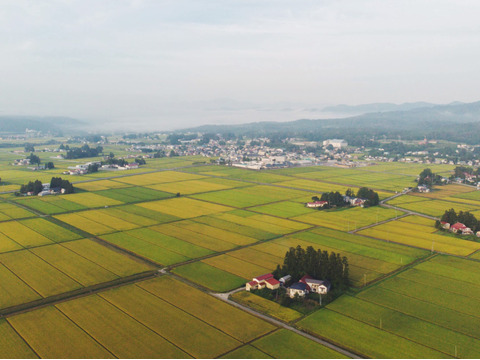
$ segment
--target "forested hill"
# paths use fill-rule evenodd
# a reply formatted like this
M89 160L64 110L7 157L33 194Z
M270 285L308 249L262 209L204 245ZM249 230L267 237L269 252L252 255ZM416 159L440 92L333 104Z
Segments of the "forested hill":
M25 116L0 116L0 132L7 133L16 133L23 132L27 129L45 132L56 133L64 131L77 130L85 126L85 122L76 119L65 117L47 117Z
M304 119L288 122L261 122L238 125L207 125L183 130L192 131L222 133L229 133L259 136L278 133L304 137L313 140L319 140L323 138L339 137L344 138L361 134L370 137L378 137L385 136L391 138L399 137L406 139L421 139L425 136L432 138L471 143L479 143L478 134L480 130L480 102L430 106L404 111L398 111L370 113L352 117L336 119L316 120L308 120Z

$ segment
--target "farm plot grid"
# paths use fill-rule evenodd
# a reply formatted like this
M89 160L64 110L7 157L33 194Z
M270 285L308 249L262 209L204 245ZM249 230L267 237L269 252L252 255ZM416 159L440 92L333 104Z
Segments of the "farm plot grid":
M174 279L166 276L110 290L10 317L0 323L0 331L8 336L0 341L6 341L8 345L19 344L16 352L10 351L5 354L32 354L27 350L32 349L42 358L109 358L113 357L126 358L215 358L236 350L275 331L276 327L247 313ZM300 339L306 351L322 350L327 354L330 350L319 347L315 342L305 339ZM266 348L270 341L257 345ZM291 337L291 334L277 334L282 337Z
M87 239L82 239L56 244L38 247L28 250L22 250L0 254L0 272L2 280L0 284L0 309L9 308L35 300L60 294L127 276L152 270L151 267L116 252Z
M478 262L447 256L437 256L374 286L360 293L354 297L345 295L322 310L300 321L299 326L328 339L333 339L344 346L357 349L366 357L403 357L414 356L418 358L434 357L441 358L447 357L476 358L480 357L480 320L477 311L480 299L480 291L478 273L480 266ZM397 344L406 342L410 344L400 349ZM340 326L347 331L341 332L334 330Z
M429 225L410 223L404 220L402 221L398 220L379 225L356 232L359 234L373 238L385 240L401 244L418 247L428 250L462 256L467 256L480 249L480 243L459 238L439 234L435 233L436 230L432 223Z
M291 235L237 250L230 251L224 254L174 268L175 273L209 289L217 291L227 291L238 287L258 275L271 272L279 265L283 264L283 257L290 247L295 247L299 245L305 248L309 246L326 251L332 251L348 258L350 267L350 278L354 286L360 287L428 255L428 251L403 246L328 229L317 228L312 230Z

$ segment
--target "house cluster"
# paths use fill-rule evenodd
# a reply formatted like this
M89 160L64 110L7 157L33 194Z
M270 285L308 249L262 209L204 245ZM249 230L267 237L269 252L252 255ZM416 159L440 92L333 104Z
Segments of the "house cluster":
M305 275L298 281L286 288L288 296L292 298L296 296L303 297L310 293L327 294L331 287L330 281L324 280L317 280L308 275ZM256 277L246 284L246 291L248 291L266 288L273 290L283 287L291 280L291 276L287 275L277 280L273 276L271 273Z
M458 222L452 225L448 222L442 221L441 224L442 228L456 234L466 235L470 235L473 234L473 230L465 225L465 224ZM480 237L480 231L476 233L476 237Z
M45 196L49 195L64 194L66 189L58 187L52 188L50 187L50 183L44 183L46 184L42 184L43 188L41 192L38 193L38 196ZM29 196L31 196L35 194L32 192L28 192L24 195Z
M428 193L430 192L430 188L428 186L424 185L418 185L417 188L418 192L423 193Z
M346 196L346 194L343 198L344 202L349 204L352 206L357 206L364 207L366 200L361 198Z
M329 201L312 201L314 202L309 202L305 205L309 208L322 208L329 203L327 202Z

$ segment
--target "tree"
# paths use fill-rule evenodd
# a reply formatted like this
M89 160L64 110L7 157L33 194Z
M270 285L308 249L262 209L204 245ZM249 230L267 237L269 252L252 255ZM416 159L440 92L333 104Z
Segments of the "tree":
M34 146L31 144L27 144L29 143L25 144L25 152L34 152L35 150Z
M135 162L140 165L144 165L146 164L146 160L144 158L138 157L139 158L135 158Z
M39 165L41 163L41 159L37 156L34 154L32 153L26 158L29 159L31 164L35 164Z
M313 202L321 201L320 200L318 196L314 196L311 198Z
M283 265L277 267L273 274L277 278L288 274L292 276L293 281L297 281L303 276L307 274L315 278L329 280L333 286L343 290L349 286L349 274L348 259L333 252L328 253L328 251L316 250L310 246L305 250L299 245L295 248L291 247L285 254Z
M49 169L54 169L54 163L52 162L47 162L45 165L46 168Z
M370 206L375 206L379 204L379 197L378 193L366 187L363 187L359 189L357 193L357 197L368 200L367 201L367 205Z

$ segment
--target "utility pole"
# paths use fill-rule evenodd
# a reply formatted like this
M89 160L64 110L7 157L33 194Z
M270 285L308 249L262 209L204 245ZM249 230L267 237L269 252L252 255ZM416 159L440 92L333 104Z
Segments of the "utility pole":
M364 286L366 286L366 272L364 275Z
M457 355L457 347L455 344L455 357L459 357Z
M380 329L382 329L382 319L380 316Z
M322 297L320 292L319 294L319 304L321 307L322 303Z

